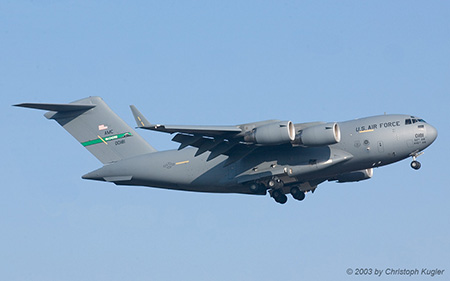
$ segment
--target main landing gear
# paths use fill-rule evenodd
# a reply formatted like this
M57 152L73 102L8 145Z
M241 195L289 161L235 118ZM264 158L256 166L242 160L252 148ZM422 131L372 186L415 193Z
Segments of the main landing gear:
M283 181L275 176L265 181L259 182L251 182L247 185L250 191L254 194L265 195L268 189L271 196L277 203L284 204L287 202L287 198L286 193L290 193L294 199L301 201L305 199L305 191L301 190L299 186L292 186L288 192L288 187L285 186Z
M304 191L301 191L299 187L295 186L290 189L290 192L294 199L301 201L304 199L305 199L305 195Z
M417 158L417 157L423 154L423 152L415 152L417 153L412 153L411 155L413 159L413 160L410 165L413 169L417 170L421 168L421 163L415 159Z
M287 202L287 197L284 192L283 190L284 184L278 177L275 176L273 177L267 181L267 187L271 189L270 193L271 195L277 203L284 204Z
M275 189L271 190L271 195L277 203L284 204L287 202L287 197L284 193L283 189L281 188L277 188L279 189ZM290 192L293 198L297 200L302 201L304 198L305 200L305 192L301 190L300 189L298 186L295 186L290 189Z
M277 203L284 204L287 202L286 189L283 182L277 177L273 177L267 182L267 186L271 189L270 193L271 195ZM290 192L293 198L297 200L302 201L305 197L305 193L301 190L299 186L294 186L290 188Z
M284 204L287 202L287 196L286 196L281 188L277 189L272 190L271 195L277 203Z

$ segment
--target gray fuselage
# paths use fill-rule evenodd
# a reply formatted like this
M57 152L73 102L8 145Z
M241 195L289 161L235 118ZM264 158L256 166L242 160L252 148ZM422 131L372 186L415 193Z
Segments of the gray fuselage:
M340 175L352 172L386 165L416 155L431 144L437 137L436 129L422 120L408 115L381 115L342 122L338 122L341 134L341 139L339 143L327 146L309 147L288 144L275 146L260 146L243 158L230 164L225 164L228 156L222 155L208 161L209 151L195 157L197 149L190 147L179 150L173 150L150 153L108 164L101 168L83 176L82 178L113 182L119 185L139 185L171 189L204 192L227 193L251 193L247 185L252 182L262 182L275 176L279 177L283 181L286 194L291 186L300 186L302 190L306 191L326 180L333 180Z

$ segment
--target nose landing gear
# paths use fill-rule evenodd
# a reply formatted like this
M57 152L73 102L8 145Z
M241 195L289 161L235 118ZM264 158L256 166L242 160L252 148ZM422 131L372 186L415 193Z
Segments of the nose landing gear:
M416 170L420 169L421 165L422 164L418 161L414 160L415 161L412 161L410 165L411 165L412 168Z
M416 158L424 153L425 152L416 152L414 153L413 153L409 156L412 156L413 160L410 165L413 169L417 170L421 168L421 164L420 162L416 160Z

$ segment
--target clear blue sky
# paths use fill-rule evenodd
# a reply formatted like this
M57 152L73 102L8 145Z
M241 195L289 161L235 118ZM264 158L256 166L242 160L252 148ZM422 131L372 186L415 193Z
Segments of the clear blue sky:
M150 1L1 1L0 6L0 75L2 143L0 214L0 280L366 280L376 278L347 276L346 268L438 268L446 270L444 275L432 280L447 280L450 276L450 243L448 166L449 160L450 25L448 1L340 1L161 1L157 3ZM295 122L320 121L340 121L387 112L418 115L433 125L439 130L438 140L420 158L422 169L414 172L407 160L375 170L372 180L350 184L324 183L302 203L290 199L286 205L276 204L270 197L202 194L136 187L118 187L111 184L82 180L80 176L102 165L55 122L46 120L40 111L15 108L10 105L23 102L68 102L92 95L101 96L127 123L135 125L128 104L135 104L152 121L159 123L228 125L275 118ZM159 150L177 148L170 136L141 130L140 134ZM379 280L404 280L402 277L382 276ZM407 280L426 280L420 275Z

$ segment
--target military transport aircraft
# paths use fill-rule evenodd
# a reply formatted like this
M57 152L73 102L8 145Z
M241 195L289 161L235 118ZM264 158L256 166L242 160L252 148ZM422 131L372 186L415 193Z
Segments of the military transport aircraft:
M268 191L275 201L282 204L286 203L288 192L297 200L303 200L307 192L315 190L323 181L354 182L369 179L373 176L373 168L383 166L412 156L411 168L419 169L421 165L416 159L437 137L437 130L422 119L408 115L382 115L341 122L319 122L294 124L290 121L271 120L232 126L184 126L151 124L134 106L130 106L139 128L167 133L175 134L172 140L181 144L177 150L157 151L111 110L100 97L90 97L67 104L33 103L23 103L15 106L46 110L45 118L54 119L98 159L104 166L87 174L81 178L109 182L119 185L136 185L199 192L252 194L265 195Z

